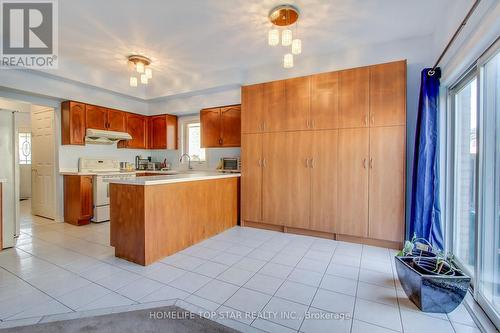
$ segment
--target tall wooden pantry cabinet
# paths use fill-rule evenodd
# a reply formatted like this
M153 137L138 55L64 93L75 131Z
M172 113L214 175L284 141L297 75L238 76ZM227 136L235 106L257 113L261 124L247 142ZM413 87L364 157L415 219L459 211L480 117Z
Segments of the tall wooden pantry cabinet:
M244 225L398 248L403 242L405 219L406 61L395 62L271 82L242 87L241 123L242 137L241 220Z

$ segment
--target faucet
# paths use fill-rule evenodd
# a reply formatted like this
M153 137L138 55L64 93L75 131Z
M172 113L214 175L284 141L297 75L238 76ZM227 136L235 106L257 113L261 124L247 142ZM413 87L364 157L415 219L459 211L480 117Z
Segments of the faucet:
M191 158L189 154L185 153L182 155L181 156L179 161L181 164L184 157L185 156L187 156L188 160L188 169L191 170L192 170L191 162Z

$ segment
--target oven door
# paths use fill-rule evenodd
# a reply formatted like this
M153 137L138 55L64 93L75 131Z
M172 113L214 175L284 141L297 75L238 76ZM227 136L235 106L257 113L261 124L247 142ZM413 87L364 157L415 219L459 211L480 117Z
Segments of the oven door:
M97 176L95 177L94 186L94 205L97 206L109 205L109 183L103 180L107 177L103 176Z

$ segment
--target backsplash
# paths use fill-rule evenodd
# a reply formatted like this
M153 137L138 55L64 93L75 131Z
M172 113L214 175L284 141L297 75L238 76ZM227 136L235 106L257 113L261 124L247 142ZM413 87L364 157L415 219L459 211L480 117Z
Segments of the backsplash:
M219 161L222 157L240 157L240 148L206 148L206 155L207 161L201 165L196 165L199 163L196 161L192 161L192 166L197 169L208 169L212 170L217 168ZM153 161L162 162L166 158L171 167L175 169L180 168L179 160L181 155L181 150L152 150L150 151L145 151L145 156L152 156Z

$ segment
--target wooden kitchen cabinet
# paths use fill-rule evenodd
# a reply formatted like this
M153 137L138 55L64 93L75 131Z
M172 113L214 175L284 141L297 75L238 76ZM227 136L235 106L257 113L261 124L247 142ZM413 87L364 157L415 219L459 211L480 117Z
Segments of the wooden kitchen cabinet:
M369 209L369 238L386 240L397 242L402 242L404 237L405 194L405 142L406 130L404 126L392 126L388 127L378 127L370 129L370 150L369 173L369 196L370 200Z
M222 107L220 111L221 119L221 131L222 147L239 147L241 144L241 105L234 105L236 106Z
M338 183L338 207L339 211L337 233L345 235L363 237L368 237L368 186L369 176L368 172L369 156L369 128L356 128L354 129L339 129L339 143L338 154L339 158Z
M64 181L64 222L76 225L82 225L89 224L91 219L93 216L93 193L92 176L69 175L65 175L63 179Z
M339 110L339 128L349 128L368 127L369 117L369 97L370 71L369 67L358 68L340 71L339 75L340 79Z
M264 133L263 164L263 219L264 223L300 228L309 228L310 200L310 187L309 170L307 162L310 149L310 133L301 131L294 132Z
M63 146L64 145L85 145L86 125L85 105L86 104L72 101L64 101L61 105L61 127L62 131L61 136Z
M263 99L264 107L263 109L264 119L262 127L264 132L273 131L278 131L286 129L286 120L283 119L286 111L286 103L285 80L263 83Z
M302 77L285 80L285 114L282 114L277 124L270 124L271 127L277 130L305 130L311 128L310 115L311 93L311 80L309 76Z
M132 140L125 140L119 141L118 146L120 148L148 149L148 118L149 117L137 114L129 113L127 115L127 132L132 136Z
M242 132L255 134L244 134L242 146L242 178L247 185L242 187L242 224L280 231L299 233L400 249L403 241L405 213L405 188L406 84L406 60L391 63L344 70L242 87ZM258 168L257 146L262 148L261 168ZM244 159L253 161L251 166L244 167Z
M125 132L127 127L126 118L127 113L122 111L107 108L93 105L86 104L86 128L112 131Z
M241 129L242 133L259 133L263 132L264 120L264 112L263 105L264 107L263 96L263 84L256 84L242 87L241 96L242 103L241 108Z
M222 146L221 135L221 123L220 108L219 107L215 108L210 108L201 110L200 115L201 137L201 147L205 148L218 147Z
M241 109L240 105L234 105L232 106L220 107L204 109L200 111L201 135L201 146L204 148L237 147L241 146Z
M339 76L338 72L331 72L329 73L317 74L311 76L311 127L314 129L335 129L339 127Z
M111 109L107 109L107 129L111 131L124 132L126 132L127 126L127 121L126 117L127 113L123 111Z
M251 134L242 134L241 143L241 167L242 171L241 180L241 219L254 222L262 222L262 193L263 145L263 134L253 133Z
M406 121L406 115L404 111L406 107L406 61L400 61L372 66L370 68L370 127L404 125Z
M107 119L108 109L99 106L91 105L87 104L85 107L86 111L86 127L92 129L107 130L108 119Z
M338 171L339 167L338 144L338 130L312 131L311 149L312 151L310 164L311 170L311 208L310 229L317 231L331 233L337 232L336 227L338 223Z
M151 116L149 119L149 149L170 149L175 150L178 148L177 141L177 131L178 129L177 116L164 114L164 115Z

